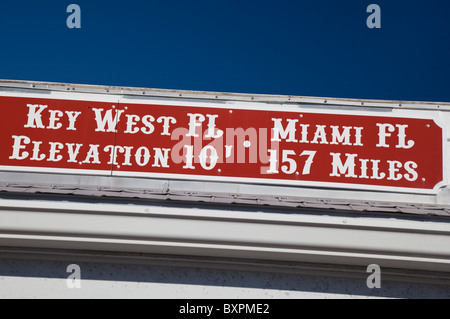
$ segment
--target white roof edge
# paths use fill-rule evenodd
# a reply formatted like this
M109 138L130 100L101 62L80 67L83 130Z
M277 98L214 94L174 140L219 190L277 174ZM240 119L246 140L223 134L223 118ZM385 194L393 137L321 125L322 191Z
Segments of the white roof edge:
M405 101L344 98L280 95L219 92L197 91L186 90L164 89L129 87L77 84L50 82L13 80L4 80L0 79L0 88L16 88L40 90L64 91L117 95L130 95L156 97L194 99L225 100L273 103L292 104L341 105L359 107L399 108L404 109L450 110L450 102Z

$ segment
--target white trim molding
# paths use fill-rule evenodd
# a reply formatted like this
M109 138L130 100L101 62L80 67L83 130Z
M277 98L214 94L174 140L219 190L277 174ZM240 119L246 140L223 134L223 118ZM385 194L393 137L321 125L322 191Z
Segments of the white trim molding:
M42 250L52 249L69 251L81 250L95 255L101 252L139 254L152 254L206 258L224 258L259 261L318 263L345 266L366 266L377 263L381 267L409 270L440 272L450 272L450 222L443 220L416 220L397 217L355 216L349 214L334 215L298 212L292 214L287 211L265 211L261 208L226 207L214 206L144 203L110 203L41 199L5 199L0 199L0 247L7 248Z

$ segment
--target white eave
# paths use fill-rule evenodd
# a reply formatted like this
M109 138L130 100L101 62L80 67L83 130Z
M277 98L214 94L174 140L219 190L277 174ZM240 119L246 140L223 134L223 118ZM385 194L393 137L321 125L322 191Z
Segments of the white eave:
M71 92L116 95L146 97L153 97L175 99L221 100L230 101L240 101L270 103L283 104L297 104L320 105L326 106L331 105L364 108L390 108L413 109L440 110L450 110L450 103L446 102L427 102L382 100L362 99L319 97L280 95L237 93L211 92L183 90L175 90L125 87L92 85L72 84L48 82L5 80L0 80L0 88L15 88L50 91Z
M272 262L330 264L338 265L365 266L377 264L386 269L402 269L406 271L450 272L450 222L428 221L356 216L335 216L311 213L291 214L281 211L262 209L247 209L227 207L147 203L124 203L116 202L104 203L65 201L56 201L45 199L22 200L14 199L0 199L0 242L2 247L48 250L81 251L90 252L95 255L104 252L128 254L149 254L250 261L255 264Z

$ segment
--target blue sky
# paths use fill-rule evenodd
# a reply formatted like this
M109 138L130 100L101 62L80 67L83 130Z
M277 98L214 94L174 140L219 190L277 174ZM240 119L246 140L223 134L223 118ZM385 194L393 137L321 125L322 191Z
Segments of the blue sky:
M95 0L46 0L36 1L2 0L0 7L0 79L7 79L190 90L332 97L428 101L450 101L450 0L445 0L229 0L225 1L211 0L139 0L117 1ZM367 8L371 2L381 7L381 29L369 29L366 24ZM69 29L65 23L69 14L65 10L73 2L81 7L81 29Z

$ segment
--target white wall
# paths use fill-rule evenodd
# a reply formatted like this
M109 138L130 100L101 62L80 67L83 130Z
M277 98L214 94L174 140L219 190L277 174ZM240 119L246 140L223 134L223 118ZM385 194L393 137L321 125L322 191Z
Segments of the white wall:
M450 298L450 286L431 285L383 281L380 289L368 289L366 283L366 274L361 273L361 278L345 278L331 277L324 273L323 276L316 276L244 271L231 271L184 267L166 266L157 266L84 262L79 263L81 270L81 289L69 289L66 282L70 273L66 272L69 261L44 261L13 259L0 259L0 298L95 298L134 298L193 299L265 299L280 298L285 299L296 298Z

